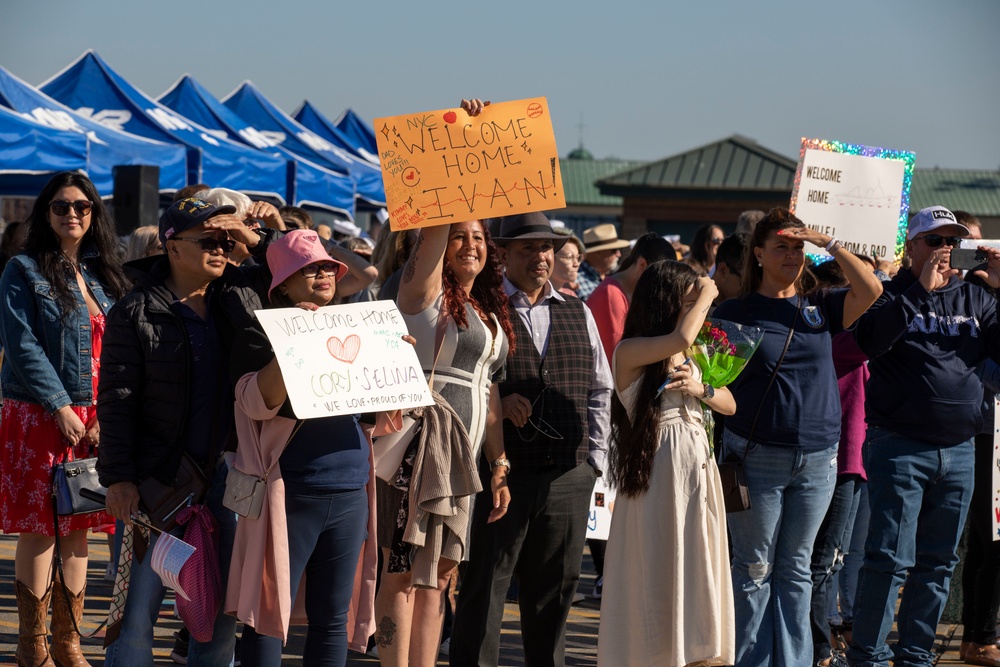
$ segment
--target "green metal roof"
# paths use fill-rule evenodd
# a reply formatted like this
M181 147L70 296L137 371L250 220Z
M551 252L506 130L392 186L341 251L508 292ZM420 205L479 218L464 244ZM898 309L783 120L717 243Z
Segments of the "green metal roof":
M560 165L567 206L613 206L620 207L622 203L621 196L602 195L596 184L598 180L620 172L629 170L643 164L643 161L612 159L575 159L571 157L560 161Z
M915 169L911 189L910 210L914 212L931 205L940 205L953 210L963 210L977 216L996 217L1000 216L1000 171L984 170L936 169Z
M780 191L791 189L797 165L796 161L760 146L753 140L737 135L655 162L645 164L634 169L605 178L597 184L602 193L619 195L644 189L715 189Z

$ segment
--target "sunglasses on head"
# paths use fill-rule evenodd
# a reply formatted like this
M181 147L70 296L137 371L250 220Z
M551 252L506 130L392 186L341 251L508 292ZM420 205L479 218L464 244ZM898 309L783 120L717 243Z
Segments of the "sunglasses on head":
M60 216L67 216L71 207L80 217L86 216L91 212L93 204L88 200L80 200L71 202L58 200L50 202L49 207L53 214Z
M199 244L203 252L213 252L220 248L226 253L232 252L236 246L236 242L230 239L219 239L214 237L196 238L190 238L174 237L170 240L183 241Z
M338 265L332 262L311 263L300 270L303 277L308 278L315 278L321 270L326 276L335 277L337 273Z
M962 238L953 236L947 237L935 234L931 234L915 239L924 241L929 248L938 248L944 243L951 247L959 247L962 241Z

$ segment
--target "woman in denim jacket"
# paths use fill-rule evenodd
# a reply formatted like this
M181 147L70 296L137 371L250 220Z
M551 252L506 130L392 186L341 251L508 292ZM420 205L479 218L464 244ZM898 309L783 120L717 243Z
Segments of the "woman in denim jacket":
M95 407L101 343L106 311L129 288L122 271L114 223L91 181L77 172L62 172L52 178L36 200L27 224L29 229L23 252L10 260L0 277L0 336L6 356L0 375L5 399L0 420L0 531L19 534L15 559L16 594L19 616L19 639L15 657L18 665L74 667L85 665L74 624L82 614L87 565L87 529L112 522L103 512L58 519L66 589L52 596L51 574L54 543L54 526L50 496L52 467L57 462L89 456L100 438ZM47 645L46 617L51 596L53 607L51 655Z

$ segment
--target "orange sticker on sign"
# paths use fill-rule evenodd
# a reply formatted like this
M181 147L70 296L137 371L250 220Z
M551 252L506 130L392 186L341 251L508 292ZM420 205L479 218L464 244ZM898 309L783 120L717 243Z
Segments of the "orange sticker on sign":
M542 97L488 105L478 117L471 117L464 109L456 108L374 119L374 123L391 227L395 230L415 228L564 208L565 202L555 138L546 99Z

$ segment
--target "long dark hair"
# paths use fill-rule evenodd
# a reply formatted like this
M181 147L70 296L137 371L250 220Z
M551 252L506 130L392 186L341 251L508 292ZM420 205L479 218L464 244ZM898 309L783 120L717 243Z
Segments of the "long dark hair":
M754 249L763 247L771 235L781 229L805 228L805 224L798 218L786 209L780 208L772 208L756 226L744 253L744 263L740 293L741 298L756 293L761 287L763 275L763 268L757 260ZM796 293L800 295L810 293L816 286L816 280L806 263L803 267L801 274L795 283Z
M707 243L711 240L713 231L717 229L724 232L719 225L713 224L704 224L696 230L691 243L690 250L690 260L707 269L711 267L712 263L708 255L706 248Z
M635 496L647 491L658 442L657 438L659 411L656 392L666 378L669 363L668 359L647 366L643 369L634 403L635 411L632 419L616 393L612 393L611 414L610 464L610 478L618 493L628 496ZM622 340L639 336L656 336L669 334L675 329L681 313L684 297L699 276L695 269L680 262L665 260L651 264L637 282L625 322Z
M75 280L75 269L66 259L62 252L60 239L52 228L49 217L49 204L63 187L74 187L80 189L91 203L90 226L84 237L81 248L89 246L96 250L97 256L87 260L88 268L97 278L102 287L116 300L122 297L128 290L130 285L121 268L122 252L115 231L115 224L93 183L80 172L59 172L52 177L37 197L27 220L28 232L23 250L36 260L40 272L52 287L64 318L78 307L76 299L69 286L69 280Z
M486 260L482 270L476 277L470 294L480 306L485 313L491 313L495 315L508 341L508 354L513 354L516 345L515 336L509 315L506 296L503 290L503 275L499 259L497 247L493 241L487 225L481 222L487 253ZM468 319L466 313L467 294L446 260L442 267L443 309L455 322L458 327L463 330L468 327Z

